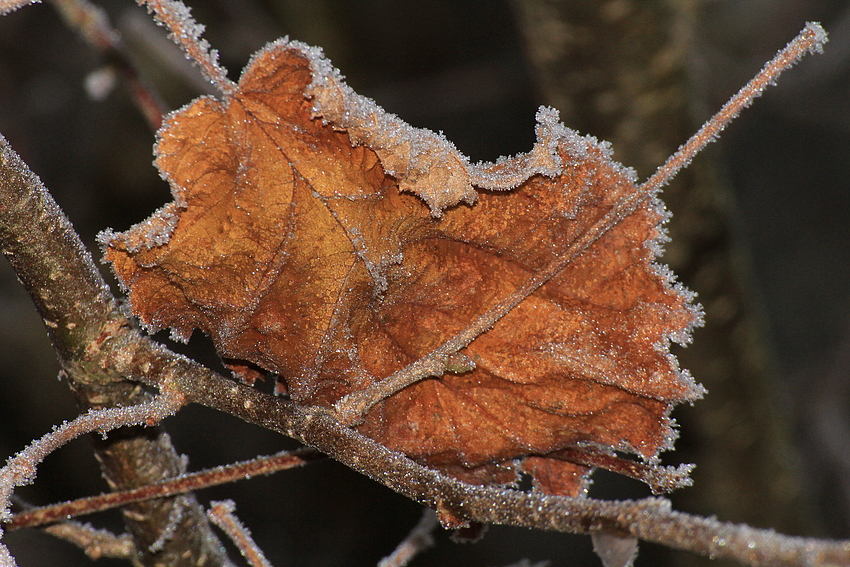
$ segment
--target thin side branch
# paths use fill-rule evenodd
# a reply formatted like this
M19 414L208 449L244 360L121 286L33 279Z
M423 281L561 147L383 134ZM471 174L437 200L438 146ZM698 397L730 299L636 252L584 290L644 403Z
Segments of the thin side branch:
M68 521L46 527L44 531L49 534L73 544L80 548L92 559L107 558L131 559L135 553L135 548L132 538L127 534L116 535L106 530L96 529L89 525L76 522Z
M207 41L201 38L204 29L203 25L199 24L192 18L189 8L179 0L138 0L139 4L146 5L154 15L157 22L169 30L171 39L183 49L189 59L198 66L204 75L225 97L229 97L236 91L237 87L227 76L227 72L218 62L218 54L216 50L211 49Z
M5 525L7 530L39 526L65 519L98 512L126 505L130 503L178 495L248 478L270 474L284 470L301 466L325 458L322 454L312 449L305 448L254 459L247 461L188 474L172 479L134 489L104 494L39 508L32 508L13 515Z
M426 509L421 519L405 538L390 555L384 558L379 562L378 567L404 567L416 556L434 545L433 532L439 525L437 517L433 510Z
M150 402L124 408L115 408L90 411L60 426L32 443L9 460L5 466L0 469L0 520L7 519L11 496L13 489L31 483L35 477L37 465L48 455L70 441L85 434L97 431L103 433L125 426L136 425L154 425L166 417L174 414L184 403L184 397L169 392L162 394Z
M817 23L808 23L804 30L710 120L655 173L634 192L621 200L572 243L554 260L538 272L524 284L477 318L466 328L427 355L406 367L360 391L349 394L335 404L334 409L339 419L346 423L358 423L371 407L408 386L430 377L440 376L445 372L447 358L462 349L491 328L503 317L538 289L549 281L610 230L632 214L639 206L651 197L696 155L708 143L744 108L760 95L766 86L774 84L779 75L808 53L821 51L826 39L826 32Z
M235 515L235 504L230 500L212 502L208 514L209 519L227 534L237 547L252 567L273 567L252 538L249 530L241 523Z
M749 82L734 96L680 148L640 187L642 192L654 192L666 184L682 169L688 165L695 155L709 143L715 140L721 131L744 109L751 105L754 100L763 94L765 88L774 84L781 73L792 66L808 53L822 53L824 44L828 41L826 33L818 23L809 22L801 32L783 49Z

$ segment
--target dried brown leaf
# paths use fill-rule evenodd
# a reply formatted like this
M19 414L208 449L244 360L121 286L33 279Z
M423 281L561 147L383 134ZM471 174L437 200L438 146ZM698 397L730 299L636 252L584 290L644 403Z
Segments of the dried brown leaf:
M210 335L222 357L247 362L279 375L294 401L331 407L338 401L408 367L469 327L481 315L560 261L565 250L585 237L574 258L460 351L442 376L421 380L395 393L387 391L355 427L379 442L459 478L481 483L512 483L518 459L542 490L571 495L581 491L588 467L546 456L563 449L634 453L649 460L672 445L674 434L668 414L675 404L697 398L702 392L666 349L670 340L685 342L699 315L688 295L656 261L666 212L653 196L600 230L600 222L626 201L640 197L632 172L613 162L608 147L558 125L554 109L538 112L538 141L531 153L489 164L472 164L441 136L409 126L351 91L317 49L282 40L265 48L249 63L234 93L224 101L203 97L169 117L159 135L156 164L173 189L174 201L126 233L104 235L106 256L129 291L133 310L150 329L170 328L184 340L197 328Z

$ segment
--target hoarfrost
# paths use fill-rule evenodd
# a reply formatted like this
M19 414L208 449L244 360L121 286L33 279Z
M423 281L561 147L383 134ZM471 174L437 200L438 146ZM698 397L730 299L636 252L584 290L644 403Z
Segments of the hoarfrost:
M0 0L0 16L5 15L20 8L29 4L40 3L40 0ZM0 559L2 559L1 555Z
M400 190L415 194L425 201L434 217L440 217L444 209L462 203L473 204L477 199L476 187L489 190L511 190L536 174L551 177L560 173L562 144L566 144L568 149L579 149L596 140L582 138L559 123L558 111L552 108L541 107L537 113L537 141L530 152L510 158L503 157L496 161L473 164L442 134L411 126L392 113L386 112L371 99L358 94L345 84L343 76L324 56L320 49L285 39L267 46L265 50L288 48L300 51L310 61L313 79L304 93L313 100L312 114L337 128L346 130L353 144L364 144L374 150L381 160L384 170L398 180Z
M131 227L128 231L119 234L110 229L103 230L97 236L97 241L104 250L117 240L122 241L130 253L136 253L144 249L151 249L167 244L179 220L180 208L175 201L160 208L146 220Z
M98 431L103 432L130 425L144 425L157 422L175 413L183 401L168 394L162 394L153 400L133 406L95 410L90 410L71 421L54 427L52 431L32 443L14 456L10 457L0 471L0 521L9 518L10 499L14 488L29 484L35 479L37 466L50 454L68 442L84 434ZM4 567L16 565L9 557L7 550L0 544L0 566Z
M166 544L173 539L179 527L189 503L185 495L179 495L172 503L172 507L170 511L167 524L160 533L155 541L148 548L151 553L157 553L163 550Z

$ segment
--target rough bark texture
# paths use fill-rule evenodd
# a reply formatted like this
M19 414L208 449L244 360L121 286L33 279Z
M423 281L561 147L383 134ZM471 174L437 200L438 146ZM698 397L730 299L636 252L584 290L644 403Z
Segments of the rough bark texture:
M89 361L109 331L128 324L70 223L38 179L11 149L5 139L0 136L0 246L29 293L44 322L63 369L63 373L83 408L131 405L147 398L148 394L113 371L105 370ZM227 563L199 505L190 497L179 499L168 499L139 504L125 511L126 523L135 540L138 564L145 565L222 565ZM131 488L179 474L184 463L161 428L120 431L106 441L96 441L96 452L108 480L114 488ZM155 549L150 549L175 516L173 506L186 506L179 520L181 537L169 539Z

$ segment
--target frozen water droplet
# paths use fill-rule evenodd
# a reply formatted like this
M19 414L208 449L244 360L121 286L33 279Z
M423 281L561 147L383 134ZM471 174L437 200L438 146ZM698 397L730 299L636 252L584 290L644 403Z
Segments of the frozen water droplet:
M631 567L637 555L638 547L638 540L630 535L621 536L606 532L591 532L591 537L594 551L601 560L604 567Z

